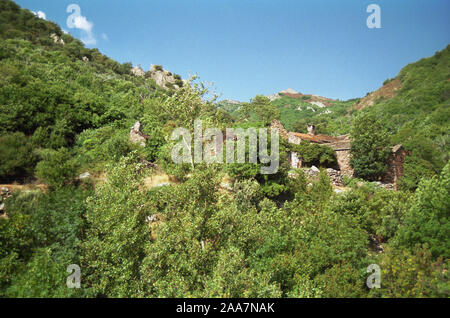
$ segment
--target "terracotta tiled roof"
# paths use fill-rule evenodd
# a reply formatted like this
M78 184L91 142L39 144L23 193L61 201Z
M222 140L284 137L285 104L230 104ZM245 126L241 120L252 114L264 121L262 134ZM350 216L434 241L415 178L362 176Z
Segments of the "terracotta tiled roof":
M290 134L303 140L306 140L317 143L328 143L335 142L339 141L339 139L335 137L324 135L318 134L320 135L312 135L308 134L291 132Z
M333 143L328 144L326 145L332 148L336 151L341 150L349 150L350 148L350 140L344 140Z
M336 137L324 135L318 134L320 135L313 135L301 133L290 132L289 134L302 140L306 140L314 143L325 144L330 147L337 151L338 150L350 150L350 140L349 135L344 135Z

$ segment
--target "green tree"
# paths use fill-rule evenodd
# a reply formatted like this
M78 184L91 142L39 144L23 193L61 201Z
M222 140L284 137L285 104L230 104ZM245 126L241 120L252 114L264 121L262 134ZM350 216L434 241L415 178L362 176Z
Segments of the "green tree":
M429 249L425 246L416 245L412 250L389 248L381 255L378 261L381 269L381 289L371 289L370 295L394 298L405 297L411 298L420 297L443 297L448 298L450 295L449 277L448 270L450 265L448 259L440 258L434 261Z
M88 229L82 247L82 267L86 276L85 280L87 287L93 295L101 295L113 297L135 297L142 296L140 284L141 279L140 266L145 254L144 251L145 243L150 240L149 230L145 218L148 214L147 210L146 199L140 190L142 178L145 176L143 166L137 162L137 154L133 153L127 157L120 158L119 162L108 168L108 178L105 183L98 187L92 197L88 198L86 216Z
M448 163L443 170L440 176L427 180L423 179L416 191L414 203L411 208L407 211L402 224L395 239L396 246L409 248L410 250L417 244L428 244L430 250L434 258L441 256L447 259L450 257L450 220L449 216L450 206L450 202L448 199L450 196L450 163Z
M389 136L387 130L383 127L382 122L378 120L375 116L367 113L364 113L355 118L351 133L352 138L351 147L351 151L352 157L350 162L355 171L356 176L371 180L377 180L385 172L387 161L389 154Z
M5 178L9 179L14 178L23 178L31 175L38 157L33 153L33 146L29 139L23 133L17 132L15 133L7 134L0 136L0 179ZM10 182L13 180L8 180L6 181Z
M67 148L61 148L58 150L53 150L47 149L42 152L42 158L43 160L38 163L36 167L36 176L44 181L52 187L57 188L62 186L74 178L76 174L77 162L71 155Z
M250 109L255 113L259 120L268 125L272 120L280 118L280 112L277 107L271 104L270 99L262 95L258 95L252 99L250 105Z

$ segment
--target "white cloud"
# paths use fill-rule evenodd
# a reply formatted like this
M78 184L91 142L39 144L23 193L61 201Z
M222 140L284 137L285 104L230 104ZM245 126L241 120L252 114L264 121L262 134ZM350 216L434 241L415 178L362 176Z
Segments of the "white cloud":
M36 12L32 11L32 13L36 15L38 17L42 19L46 20L46 15L42 10L41 12L40 10Z
M74 27L82 30L86 32L92 32L93 23L87 21L86 17L82 16L76 16L74 19Z
M97 41L96 40L92 32L92 29L94 24L91 22L87 21L86 17L82 16L78 16L74 18L74 27L81 30L85 32L85 34L81 39L85 44L90 45L95 45Z
M92 30L95 23L88 21L86 17L81 15L81 10L79 6L75 4L72 4L68 6L66 11L69 13L74 12L67 18L67 26L70 28L75 28L83 31L83 36L82 34L81 40L84 44L89 45L95 45L97 42Z

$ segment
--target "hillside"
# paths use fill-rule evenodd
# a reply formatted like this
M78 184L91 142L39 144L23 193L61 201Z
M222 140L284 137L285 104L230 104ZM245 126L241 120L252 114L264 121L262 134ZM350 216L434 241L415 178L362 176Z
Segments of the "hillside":
M391 134L391 145L402 143L411 154L407 159L405 167L405 186L412 187L417 184L421 177L425 175L431 176L439 172L450 158L450 138L449 133L450 117L450 46L430 57L422 59L403 68L396 78L387 81L383 87L355 104L351 111L353 115L359 112L353 109L360 108L366 104L363 111L374 115L382 121Z
M431 57L405 67L395 79L365 99L342 101L287 90L271 97L257 95L248 103L229 100L216 103L208 99L208 90L194 78L186 81L157 65L146 72L130 63L118 63L95 49L89 49L54 23L43 20L9 0L0 0L0 297L179 298L212 298L449 297L450 234L449 141L449 47ZM262 173L268 162L260 138L257 162L230 162L198 160L190 152L189 138L197 133L196 120L201 120L203 127L222 132L229 128L266 128L279 118L289 130L305 132L307 124L314 123L319 134L335 136L350 133L352 142L345 135L346 152L351 152L357 174L343 177L338 189L329 177L340 174L334 168L338 159L332 146L305 142L294 144L282 138L266 140L272 163L278 168L270 173ZM385 172L392 145L402 143L409 153L399 191L385 189L378 181ZM371 264L379 264L383 288L371 288L366 283ZM79 267L82 273L78 288L67 286L68 269ZM292 167L290 160L294 151L307 167ZM204 140L200 145L204 157L218 149L205 148L212 142ZM236 147L221 153L234 158L241 151ZM309 136L310 140L340 140L327 136ZM251 157L250 146L241 148L246 159ZM180 164L180 149L185 156Z
M450 117L450 45L444 49L433 56L405 66L395 78L386 80L382 87L362 98L345 101L339 101L313 95L305 95L292 90L288 90L269 96L273 103L280 111L280 120L287 130L306 133L308 124L315 124L317 133L335 136L351 133L352 120L361 113L370 113L381 120L390 133L390 145L402 144L411 154L408 158L406 164L404 186L412 189L416 187L421 177L438 174L450 157L450 141L449 137ZM236 117L240 117L237 112L239 104L223 105L218 106Z

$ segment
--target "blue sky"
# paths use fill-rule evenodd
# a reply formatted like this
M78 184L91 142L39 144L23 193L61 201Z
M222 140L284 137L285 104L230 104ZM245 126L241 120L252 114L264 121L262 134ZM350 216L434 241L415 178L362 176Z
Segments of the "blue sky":
M131 62L148 70L151 64L161 64L165 68L186 78L188 74L197 73L202 81L212 82L222 99L234 99L246 101L258 94L268 95L290 87L300 92L320 95L332 98L347 99L361 96L380 87L385 79L396 76L402 67L445 48L450 42L450 0L273 0L42 0L15 0L19 5L32 11L42 11L48 20L54 21L73 35L90 43L87 47L98 47L101 52L120 62ZM381 29L370 29L366 26L367 6L374 3L381 7ZM84 20L80 21L80 29L68 28L66 21L70 13L66 13L67 6L73 3L79 5Z

